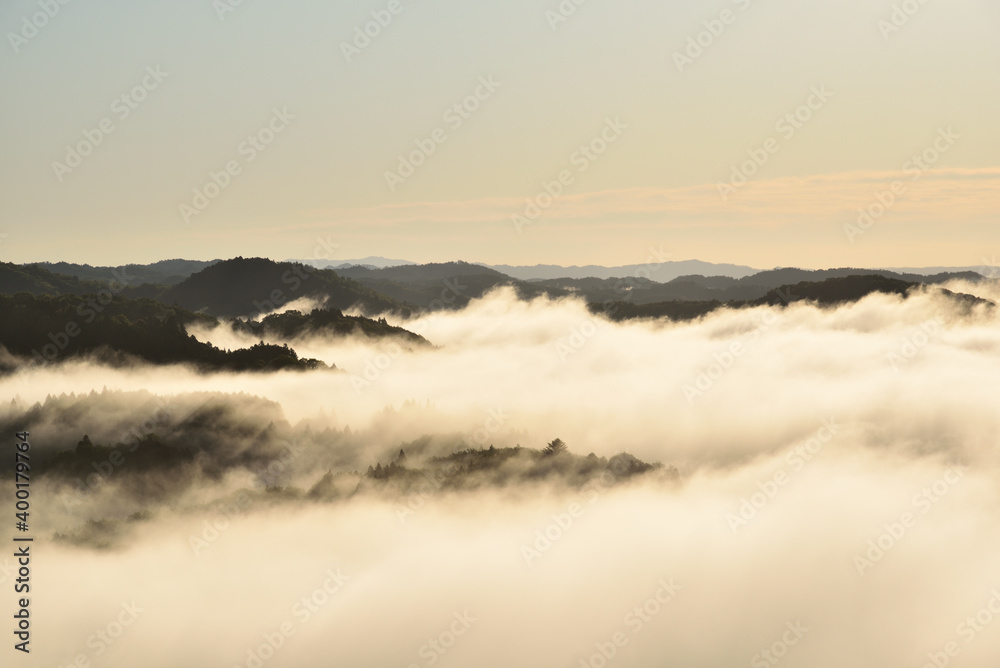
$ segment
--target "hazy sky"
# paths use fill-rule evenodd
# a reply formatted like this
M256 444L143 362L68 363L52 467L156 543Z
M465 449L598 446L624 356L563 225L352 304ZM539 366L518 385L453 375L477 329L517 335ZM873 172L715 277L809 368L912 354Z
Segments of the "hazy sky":
M651 245L679 260L694 258L764 267L977 265L1000 252L1000 89L1000 4L986 0L905 3L912 17L888 0L797 1L793 0L630 1L589 0L563 18L558 0L480 3L455 0L381 0L358 2L231 0L126 1L5 0L0 6L0 81L5 92L0 130L0 260L62 260L95 263L263 255L275 258L348 258L377 255L423 261L467 260L499 263L626 264L647 262ZM399 160L420 148L434 148L411 172ZM858 226L859 206L875 214Z

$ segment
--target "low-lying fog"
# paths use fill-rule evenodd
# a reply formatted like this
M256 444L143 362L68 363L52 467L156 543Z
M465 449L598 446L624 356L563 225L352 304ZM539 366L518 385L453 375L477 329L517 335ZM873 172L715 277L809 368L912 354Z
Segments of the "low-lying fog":
M72 546L49 538L114 510L113 487L74 510L52 498L37 498L32 596L34 632L31 666L541 666L940 666L995 667L1000 648L1000 450L1000 316L995 309L967 308L933 290L904 300L879 294L834 310L808 306L720 311L693 323L608 322L577 301L520 301L500 290L458 312L438 312L400 324L425 336L435 347L411 350L390 341L308 339L290 343L300 355L335 364L339 371L204 376L182 368L111 369L78 362L29 370L0 381L0 397L19 397L14 417L50 394L145 390L177 405L194 405L200 392L246 393L275 403L232 400L248 428L229 437L250 441L274 419L342 434L329 447L356 448L358 461L387 462L383 455L425 435L450 434L465 447L542 446L559 436L575 454L609 456L623 451L680 469L678 484L646 482L581 490L529 488L426 494L404 514L392 499L268 502L238 494L253 483L252 473L234 469L214 478L199 476L181 498L155 508L121 543L106 549ZM112 416L69 410L34 430L33 448L60 431L107 444L128 424L147 421L149 396L133 405L123 402ZM222 327L193 333L224 348L253 344ZM1000 287L988 283L948 285L949 289L998 301ZM326 470L306 471L300 464L288 484L309 488ZM15 559L0 557L2 588L10 591ZM14 507L8 484L0 503Z

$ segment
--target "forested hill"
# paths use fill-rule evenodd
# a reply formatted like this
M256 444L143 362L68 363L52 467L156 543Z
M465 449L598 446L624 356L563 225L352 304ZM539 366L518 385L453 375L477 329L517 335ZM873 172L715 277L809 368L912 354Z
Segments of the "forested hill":
M696 319L720 308L742 308L767 305L783 306L802 301L812 302L822 306L831 306L855 302L875 293L894 294L906 298L915 290L928 289L921 283L910 282L874 274L868 275L838 277L816 282L803 282L772 289L758 299L725 302L718 300L678 300L650 303L636 303L624 300L590 304L591 312L602 313L616 321L640 318L666 318L677 321L686 321ZM945 296L966 307L982 306L993 307L993 302L962 293L955 293L942 288L929 288L938 290Z
M390 312L409 314L409 308L399 300L383 295L351 279L342 277L332 270L318 269L297 263L277 262L262 258L245 258L239 257L214 264L161 292L156 299L169 304L175 303L191 311L199 311L220 317L233 317L262 315L303 297L311 297L329 307L343 310L357 307L367 314Z
M108 298L20 294L0 296L0 344L9 352L34 364L53 363L88 356L106 363L125 365L140 361L156 364L189 364L202 371L250 371L303 370L327 367L318 360L300 359L294 350L285 346L258 344L246 349L223 351L188 334L185 327L191 323L218 324L214 318L146 299L131 300L120 297ZM3 362L7 372L16 369L17 363L8 359Z
M383 317L375 320L359 316L347 316L337 309L315 309L307 314L294 310L269 315L258 321L236 319L230 324L234 331L260 338L271 338L290 342L307 336L341 337L359 335L379 339L389 337L417 346L429 346L429 342L421 336L400 327L389 325Z
M0 294L14 294L22 292L37 295L46 294L50 295L71 294L79 295L97 292L105 288L105 284L98 281L87 281L68 274L55 273L41 266L27 265L20 265L4 262L0 264Z
M42 262L25 265L44 269L55 273L73 276L84 280L105 282L120 281L130 285L152 284L161 285L173 285L179 283L192 274L220 261L221 260L204 261L177 259L159 261L148 265L132 264L116 266L95 266L63 262Z
M412 304L417 308L434 311L464 308L473 299L480 298L494 288L505 286L513 287L520 299L530 299L544 295L555 297L567 296L570 292L566 290L518 280L490 268L465 262L449 262L418 265L409 265L380 268L360 266L338 268L340 275L353 279L371 289L397 300Z

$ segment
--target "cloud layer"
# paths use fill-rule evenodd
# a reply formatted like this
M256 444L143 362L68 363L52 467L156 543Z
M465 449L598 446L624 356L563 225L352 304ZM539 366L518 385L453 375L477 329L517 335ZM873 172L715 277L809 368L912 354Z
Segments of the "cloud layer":
M607 456L623 450L680 468L681 484L599 488L429 494L417 510L401 519L394 500L368 497L330 504L278 500L242 502L237 490L253 483L248 471L198 481L178 500L157 507L119 548L101 551L45 542L36 560L37 665L67 665L80 653L97 665L319 666L324 665L478 666L684 665L923 666L942 653L967 666L985 666L999 652L1000 568L996 380L1000 375L1000 333L995 310L965 310L933 290L902 299L878 295L836 310L809 306L720 312L690 324L611 323L592 317L578 301L521 303L501 290L459 312L441 312L407 323L438 347L406 352L387 342L313 339L294 343L301 354L336 363L342 372L201 377L178 368L106 369L81 363L45 368L1 381L0 393L27 405L57 391L145 390L182 405L191 389L250 393L275 403L231 402L234 414L262 422L277 419L360 435L313 448L354 448L374 457L426 434L451 434L464 445L542 445L558 435L577 453ZM43 500L41 525L56 531L87 519ZM106 419L116 428L141 417L141 401ZM996 300L1000 290L988 283L949 287ZM323 473L300 466L290 482L305 487ZM221 345L238 343L221 330L197 334ZM102 416L67 422L69 431Z

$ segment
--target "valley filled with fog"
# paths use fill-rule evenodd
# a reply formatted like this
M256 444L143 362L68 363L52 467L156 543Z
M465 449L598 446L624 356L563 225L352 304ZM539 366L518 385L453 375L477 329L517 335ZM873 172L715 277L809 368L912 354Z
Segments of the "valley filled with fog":
M428 341L319 334L267 340L332 368L263 373L207 372L183 365L111 364L84 357L28 367L0 379L0 420L8 430L30 429L37 458L77 451L33 483L39 585L34 597L38 665L167 666L580 666L721 665L858 666L989 665L1000 649L1000 487L1000 399L1000 317L996 308L927 286L903 296L877 293L833 308L808 303L717 310L693 321L610 320L573 297L520 299L511 288L497 288L460 309L384 317ZM227 324L195 324L188 333L223 350L249 347L261 340ZM538 468L555 438L566 444L576 478ZM950 282L944 288L994 302L1000 298L996 281ZM390 465L421 472L404 484L366 474ZM500 477L482 463L491 448L512 456ZM13 558L0 558L0 579L15 578ZM320 303L304 300L285 307L307 311ZM463 465L436 475L450 461ZM447 458L471 449L465 461Z

